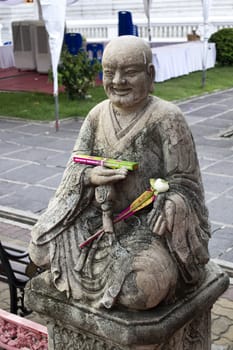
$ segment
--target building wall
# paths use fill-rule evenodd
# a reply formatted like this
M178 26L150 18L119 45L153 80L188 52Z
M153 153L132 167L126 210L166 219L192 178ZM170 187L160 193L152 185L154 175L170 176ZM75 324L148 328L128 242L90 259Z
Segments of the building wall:
M133 20L135 24L147 24L147 19L144 12L143 0L80 0L75 4L67 8L67 23L73 25L74 22L81 25L104 24L112 26L112 30L109 31L110 35L116 34L116 28L118 21L118 11L122 11L127 10L132 12ZM186 22L195 24L202 22L202 0L152 0L152 4L150 13L152 26L162 23L182 23ZM21 20L29 20L38 18L38 11L36 3L11 6L0 5L0 22L2 25L2 41L7 41L12 39L11 32L11 22ZM210 20L228 24L233 22L233 0L212 0L212 5L210 15ZM98 35L101 36L103 31L100 30ZM169 29L167 32L169 36Z

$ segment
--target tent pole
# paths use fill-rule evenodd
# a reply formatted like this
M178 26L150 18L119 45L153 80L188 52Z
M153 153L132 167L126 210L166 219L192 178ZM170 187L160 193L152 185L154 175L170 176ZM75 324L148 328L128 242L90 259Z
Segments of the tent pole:
M59 131L59 107L58 94L54 94L55 106L55 123L56 131Z
M148 14L148 39L150 43L151 41L151 27L150 18L150 14Z

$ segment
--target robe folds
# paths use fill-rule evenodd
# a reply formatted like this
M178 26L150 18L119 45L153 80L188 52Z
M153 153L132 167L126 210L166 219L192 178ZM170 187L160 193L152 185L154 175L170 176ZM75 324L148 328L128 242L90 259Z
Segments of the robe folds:
M193 139L185 120L179 108L172 104L150 95L147 104L127 127L122 129L109 100L105 100L92 109L84 121L60 185L46 210L41 216L32 230L30 252L32 260L50 267L53 282L58 290L64 291L75 299L91 303L95 306L103 305L111 307L120 292L126 277L133 270L136 256L140 256L140 252L153 248L155 252L154 258L149 257L144 266L159 265L162 256L170 255L179 272L179 278L188 285L195 285L200 278L203 269L209 258L208 249L209 231L208 214L204 201L204 194L198 161ZM102 211L95 199L95 187L85 183L85 170L91 166L74 163L71 158L77 154L83 154L138 162L139 166L137 170L129 172L125 180L119 181L113 185L116 194L112 209L114 216L123 210L142 193L150 187L149 179L164 178L169 182L169 191L160 195L154 203L125 221L114 224L114 234L112 239L106 234L83 249L79 249L79 244L97 231L102 226ZM175 209L172 227L161 237L151 231L163 212L165 203L170 199ZM156 249L168 252L156 259ZM158 270L158 276L164 272Z

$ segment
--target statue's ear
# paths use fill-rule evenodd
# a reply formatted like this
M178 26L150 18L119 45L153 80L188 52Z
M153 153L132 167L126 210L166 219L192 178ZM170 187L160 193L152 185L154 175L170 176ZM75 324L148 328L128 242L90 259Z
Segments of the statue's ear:
M152 80L153 82L155 78L155 68L153 64L151 62L148 66L148 73Z
M148 73L150 77L151 83L151 87L150 92L153 92L154 88L155 76L155 68L153 64L151 62L148 66Z

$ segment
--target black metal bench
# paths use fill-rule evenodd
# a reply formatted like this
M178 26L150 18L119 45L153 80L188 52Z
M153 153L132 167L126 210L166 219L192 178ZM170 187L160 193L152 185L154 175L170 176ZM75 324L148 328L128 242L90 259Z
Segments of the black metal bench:
M3 244L0 240L0 281L8 284L10 293L10 312L21 316L25 316L31 313L31 310L28 310L24 305L24 288L28 280L40 272L37 266L35 266L29 257L28 253L18 248L8 244Z

